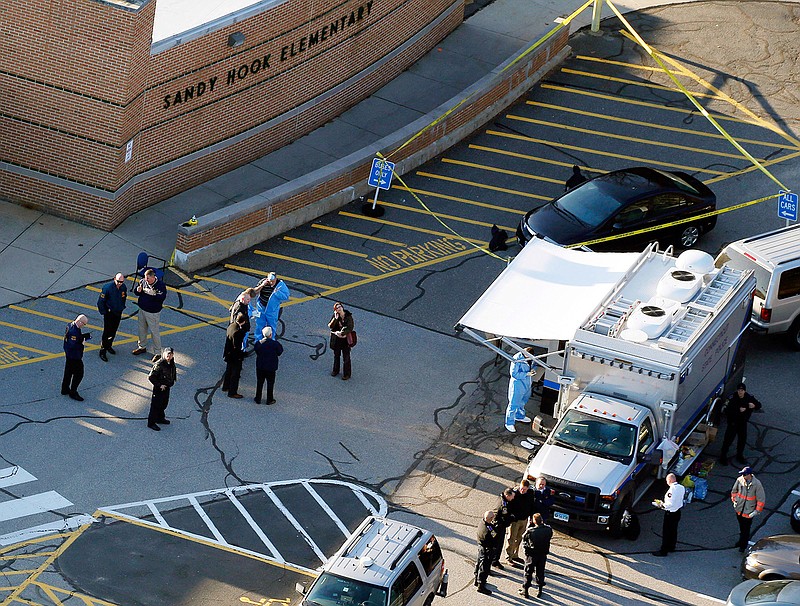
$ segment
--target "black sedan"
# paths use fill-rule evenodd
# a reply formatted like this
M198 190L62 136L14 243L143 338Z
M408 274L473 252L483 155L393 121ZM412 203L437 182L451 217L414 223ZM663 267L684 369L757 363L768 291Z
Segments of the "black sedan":
M517 229L517 238L522 246L534 237L541 237L561 245L571 245L622 234L640 229L660 226L715 210L716 198L713 192L699 180L685 173L665 171L644 167L635 167L607 173L583 182L552 201L525 214ZM663 245L674 244L682 249L694 246L702 234L711 230L716 225L716 216L674 226L660 228L641 234L619 238L589 246L598 250L642 250L646 244L656 241Z

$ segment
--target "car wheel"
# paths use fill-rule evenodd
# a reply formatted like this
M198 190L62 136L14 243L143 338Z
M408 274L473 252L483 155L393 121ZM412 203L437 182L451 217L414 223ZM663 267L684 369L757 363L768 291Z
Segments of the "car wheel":
M792 325L787 333L787 337L791 346L795 349L800 350L800 316Z
M433 602L434 598L434 594L430 594L432 595L429 595L424 604L424 606L431 606Z
M760 580L767 581L783 580L787 577L777 574L772 573L765 575L762 577L760 577Z
M682 248L692 248L698 241L701 234L701 228L696 225L688 225L682 229L678 241L678 245Z
M793 504L791 511L791 516L790 520L791 526L795 532L800 532L800 499Z

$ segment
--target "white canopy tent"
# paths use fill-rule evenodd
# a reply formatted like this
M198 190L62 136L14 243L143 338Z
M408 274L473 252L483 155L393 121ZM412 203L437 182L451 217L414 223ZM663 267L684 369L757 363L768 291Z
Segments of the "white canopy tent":
M574 336L576 330L624 275L636 264L642 253L601 253L567 249L534 237L522 250L461 319L456 327L462 329L483 344L509 359L509 355L493 344L497 337L517 350L521 347L513 341L568 340ZM484 333L489 338L482 338L478 333Z

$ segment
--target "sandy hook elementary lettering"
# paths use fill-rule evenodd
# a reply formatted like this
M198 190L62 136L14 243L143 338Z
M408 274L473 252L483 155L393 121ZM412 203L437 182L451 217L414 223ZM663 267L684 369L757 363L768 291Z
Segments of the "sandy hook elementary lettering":
M225 82L225 86L231 86L253 74L271 68L270 62L274 54L278 61L282 62L301 54L323 42L341 34L351 27L369 18L375 0L369 0L333 21L309 34L299 38L289 44L282 47L279 52L267 53L262 56L228 70L224 77L214 76L164 96L162 108L168 109L200 97L207 92L213 92L218 83Z

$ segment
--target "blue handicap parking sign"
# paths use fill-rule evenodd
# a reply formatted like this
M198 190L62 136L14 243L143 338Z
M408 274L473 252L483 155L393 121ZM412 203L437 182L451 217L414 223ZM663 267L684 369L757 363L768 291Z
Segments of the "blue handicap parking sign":
M798 193L792 193L781 190L779 193L778 204L778 216L784 219L794 221L798 220Z
M368 180L368 184L373 187L388 190L390 186L395 164L386 160L382 160L378 158L374 158Z

